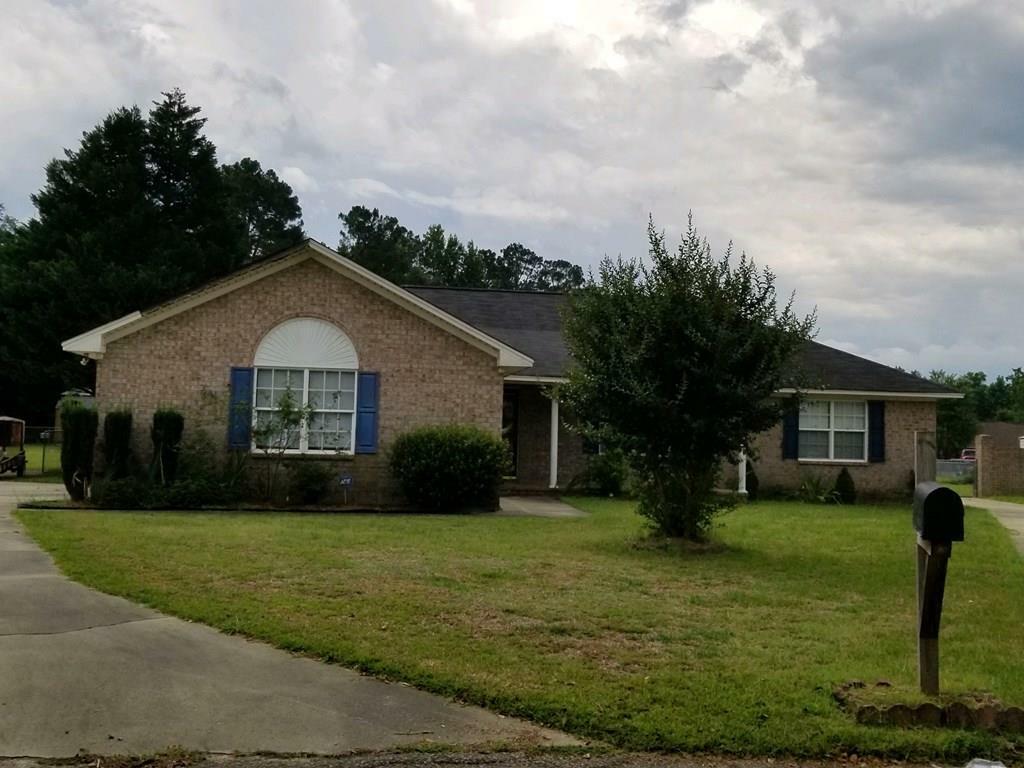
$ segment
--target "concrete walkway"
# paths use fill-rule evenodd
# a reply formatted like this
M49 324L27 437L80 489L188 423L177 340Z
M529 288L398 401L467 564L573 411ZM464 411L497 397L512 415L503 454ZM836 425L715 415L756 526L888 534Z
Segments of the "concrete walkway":
M221 752L337 753L355 750L392 748L426 741L461 744L500 742L540 745L578 743L566 735L449 700L396 683L385 683L337 666L317 662L181 620L87 588L65 578L9 514L17 499L54 496L64 490L58 485L0 482L0 756L65 757L84 751L101 754L155 752L175 745L191 750Z
M563 502L557 498L545 496L503 496L500 500L500 510L493 514L501 516L515 516L561 518L567 518L586 517L588 513Z
M963 501L965 505L988 510L1008 529L1019 551L1024 556L1024 505L1008 502L985 498L965 497Z

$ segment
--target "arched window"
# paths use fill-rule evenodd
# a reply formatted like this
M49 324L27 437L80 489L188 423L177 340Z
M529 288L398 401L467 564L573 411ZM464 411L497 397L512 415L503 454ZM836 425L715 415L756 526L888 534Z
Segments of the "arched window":
M295 318L282 323L270 331L259 344L254 357L255 378L253 446L260 449L280 447L293 452L324 453L353 453L358 359L354 346L345 333L331 323L315 318ZM283 424L281 402L287 395L295 405L308 409L309 415L297 429Z

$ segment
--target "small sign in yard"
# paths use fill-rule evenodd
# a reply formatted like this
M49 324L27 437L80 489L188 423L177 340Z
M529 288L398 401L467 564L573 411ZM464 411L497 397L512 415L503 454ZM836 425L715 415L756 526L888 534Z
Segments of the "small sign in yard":
M353 480L352 476L344 474L339 475L339 483L343 489L344 504L348 505L348 496L349 490L353 485Z

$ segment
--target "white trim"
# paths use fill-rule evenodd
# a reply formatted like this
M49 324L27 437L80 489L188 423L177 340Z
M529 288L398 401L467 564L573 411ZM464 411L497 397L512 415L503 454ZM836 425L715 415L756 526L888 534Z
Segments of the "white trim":
M559 443L559 402L556 396L551 398L550 421L550 440L549 463L549 488L554 489L558 487L558 465Z
M354 371L359 369L357 350L347 334L333 323L316 317L296 317L284 321L266 333L257 346L253 359L253 366L260 368L295 368Z
M105 349L103 342L103 334L110 332L134 322L143 316L140 312L136 311L62 342L62 349L67 352L77 354L95 359L99 359Z
M206 303L269 276L296 265L310 256L298 251L290 255L263 265L249 269L242 274L227 278L187 294L139 315L137 320L102 334L103 352L107 344Z
M816 389L799 390L794 388L782 388L775 391L774 396L798 394L802 394L814 399L839 398L847 397L859 399L878 400L911 400L924 401L942 399L963 399L964 395L960 393L945 393L905 392L856 390Z
M319 242L309 240L306 245L322 258L317 260L339 271L365 287L400 304L417 315L485 351L498 353L498 366L502 368L527 368L533 366L534 360L528 356L391 282L384 279L362 266L346 258Z
M529 368L535 363L530 357L351 261L321 243L310 240L296 247L293 252L268 263L251 268L233 277L226 278L143 313L136 312L67 340L62 345L66 351L89 357L102 356L108 343L167 319L309 259L313 259L401 306L421 318L496 357L498 367L509 370Z
M774 396L782 396L796 394L803 394L813 399L846 398L876 400L903 400L926 401L941 399L963 399L964 395L960 393L922 393L860 390L835 390L831 389L811 390L798 390L794 388L782 388L775 391ZM563 384L569 381L568 377L552 376L532 376L524 374L512 374L505 377L505 381L509 383L540 384Z
M567 377L549 376L534 376L513 374L506 376L504 380L509 383L544 384L563 384L568 382Z

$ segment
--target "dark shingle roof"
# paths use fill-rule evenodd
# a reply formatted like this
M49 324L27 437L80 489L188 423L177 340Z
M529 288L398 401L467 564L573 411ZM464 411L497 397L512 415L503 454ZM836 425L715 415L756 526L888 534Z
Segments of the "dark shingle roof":
M564 376L571 361L561 333L561 310L567 301L565 295L557 293L430 287L407 287L410 292L533 358L536 364L522 374L538 376ZM812 341L800 355L799 366L805 376L805 386L836 390L932 395L952 393L950 389L897 369Z
M566 295L557 293L427 287L406 287L414 294L534 359L534 366L522 373L534 376L563 376L568 368L569 356L562 336L560 311L566 302Z
M911 374L811 340L800 355L800 368L807 377L806 386L832 390L866 391L933 394L950 394L953 390Z

